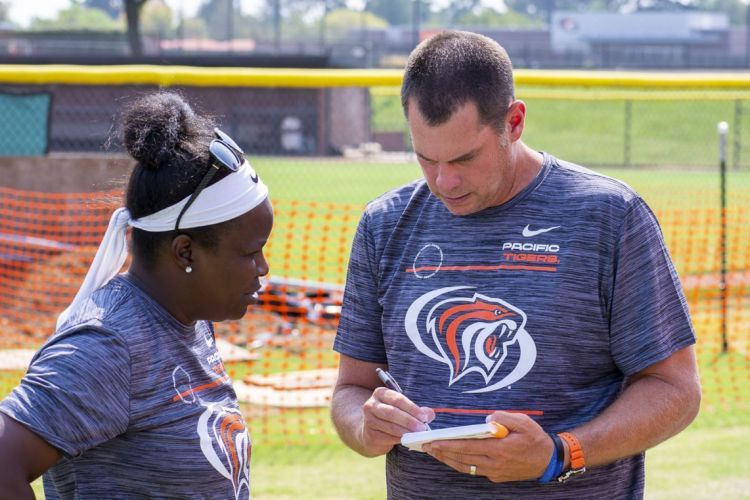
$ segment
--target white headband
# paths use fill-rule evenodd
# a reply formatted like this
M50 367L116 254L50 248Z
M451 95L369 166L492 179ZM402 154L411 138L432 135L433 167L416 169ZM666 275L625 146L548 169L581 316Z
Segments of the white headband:
M161 232L174 230L177 217L190 196L179 202L153 214L137 219L132 219L127 208L120 208L114 211L105 234L84 280L73 301L58 317L57 328L59 328L91 293L107 283L121 268L127 257L126 229L128 225L149 232ZM228 175L202 191L185 213L180 221L180 228L191 228L207 226L230 220L248 212L263 202L268 197L268 189L246 160L237 171Z

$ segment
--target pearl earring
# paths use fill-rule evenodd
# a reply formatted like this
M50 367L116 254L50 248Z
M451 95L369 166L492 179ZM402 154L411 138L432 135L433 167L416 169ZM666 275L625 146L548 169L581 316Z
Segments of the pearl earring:
M192 268L191 266L187 266L185 269L186 274L187 273L191 273L193 269Z

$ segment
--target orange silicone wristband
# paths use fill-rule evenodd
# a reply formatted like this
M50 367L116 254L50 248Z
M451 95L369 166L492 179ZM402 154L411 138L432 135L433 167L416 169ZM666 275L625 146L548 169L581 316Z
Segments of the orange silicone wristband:
M570 456L570 464L572 469L582 469L585 465L585 457L581 446L576 436L568 432L564 432L557 434L568 444Z

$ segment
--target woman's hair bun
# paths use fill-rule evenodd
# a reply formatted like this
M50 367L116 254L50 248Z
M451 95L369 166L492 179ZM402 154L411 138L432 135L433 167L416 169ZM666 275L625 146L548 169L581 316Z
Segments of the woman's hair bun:
M122 124L124 143L130 155L146 169L155 170L167 165L177 156L183 156L182 142L191 142L196 130L196 116L190 106L178 93L162 91L141 97L126 109L122 117Z

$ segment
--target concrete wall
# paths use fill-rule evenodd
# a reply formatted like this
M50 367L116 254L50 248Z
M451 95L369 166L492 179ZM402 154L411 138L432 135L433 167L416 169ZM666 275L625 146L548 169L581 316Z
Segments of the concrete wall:
M362 143L371 141L370 118L371 113L368 89L359 87L348 87L344 88L333 88L329 90L329 100L326 114L328 118L329 127L328 150L321 153L340 152L346 146L356 146ZM325 120L320 126L325 128Z
M29 191L57 193L92 192L124 188L133 165L133 160L123 155L119 156L100 154L68 154L54 153L44 157L0 157L0 186Z

